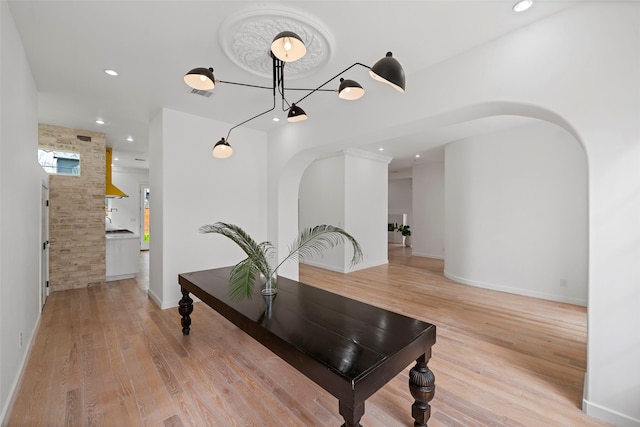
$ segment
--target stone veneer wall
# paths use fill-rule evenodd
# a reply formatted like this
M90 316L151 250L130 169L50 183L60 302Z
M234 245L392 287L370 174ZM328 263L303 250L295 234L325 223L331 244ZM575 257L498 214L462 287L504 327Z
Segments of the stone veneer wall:
M106 272L105 263L105 178L106 140L104 134L49 125L39 124L39 148L80 153L80 176L50 175L50 207L49 211L50 259L50 292L104 284ZM77 136L90 137L91 141L83 141Z

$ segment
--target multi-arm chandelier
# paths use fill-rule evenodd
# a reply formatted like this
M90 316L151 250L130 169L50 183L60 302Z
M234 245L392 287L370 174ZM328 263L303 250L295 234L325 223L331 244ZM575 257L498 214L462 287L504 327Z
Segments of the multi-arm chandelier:
M305 55L307 50L303 41L296 33L289 31L283 31L276 36L271 44L272 70L272 86L262 86L219 80L214 79L213 68L194 68L184 76L184 81L193 89L204 91L213 90L218 83L237 85L271 90L273 95L273 106L269 109L250 118L230 128L228 134L215 144L212 154L217 158L227 158L231 156L233 151L228 139L232 130L275 109L277 93L281 95L282 111L288 111L288 122L307 120L307 115L299 104L311 94L322 91L331 92L337 92L339 98L347 100L356 100L362 97L365 92L361 85L353 80L341 78L338 89L322 89L329 83L357 65L362 66L369 69L372 78L390 85L400 92L405 92L405 79L404 72L400 64L389 52L371 67L357 62L332 77L315 89L285 88L284 83L284 71L286 63L297 61ZM305 91L309 92L297 101L290 104L285 97L285 91Z

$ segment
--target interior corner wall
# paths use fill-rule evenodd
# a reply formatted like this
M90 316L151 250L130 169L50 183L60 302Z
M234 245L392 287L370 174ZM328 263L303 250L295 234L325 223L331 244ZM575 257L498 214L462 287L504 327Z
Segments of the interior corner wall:
M148 295L160 308L169 307L170 303L164 304L163 279L164 240L162 231L164 220L163 206L164 206L163 188L164 184L163 165L163 124L164 110L160 110L150 121L149 136L149 181L150 187L154 189L154 196L150 200L150 209L153 213L150 217L150 233L154 236L150 241L149 250L149 282Z
M25 55L23 46L6 1L1 1L0 6L0 212L0 425L4 419L23 367L39 319L40 269L40 224L41 214L40 201L42 169L37 161L38 134L37 103L37 90ZM22 333L22 346L19 338Z
M305 171L300 182L299 191L299 212L298 225L300 230L322 224L334 225L342 228L346 227L345 222L345 159L343 153L334 155L314 161ZM308 264L334 271L342 272L346 271L345 260L345 247L339 246L326 251L321 255L302 261ZM344 228L348 233L352 231Z
M303 228L321 224L329 224L344 228L349 233L358 241L362 248L364 256L363 263L350 267L352 252L350 245L341 245L326 252L320 257L304 260L308 264L339 272L347 272L387 263L387 204L388 184L387 177L388 161L387 157L364 155L356 150L348 150L313 162L304 173L299 186L299 227Z
M347 247L345 262L347 266L347 271L354 271L388 263L387 225L388 217L388 165L391 159L385 156L375 156L353 149L345 151L346 170L345 179L345 227L349 233L353 235L362 246L364 257L363 262L353 267L348 266L353 252Z
M239 225L258 242L266 240L266 133L244 128L234 129L233 156L226 159L212 158L211 152L214 142L212 135L225 134L232 125L217 121L169 109L164 109L153 119L150 130L150 185L155 194L150 200L151 220L150 261L150 292L154 301L163 308L176 307L181 296L177 274L199 270L234 265L246 256L231 240L216 234L200 234L199 229L202 225L222 221Z
M453 280L471 285L574 304L587 305L588 230L587 173L585 153L575 139L564 130L552 124L541 122L536 125L454 142L447 145L445 150L446 202L446 248L445 275Z
M445 222L444 161L413 166L412 170L413 176L412 180L413 184L412 196L413 202L413 222L411 226L412 234L412 255L431 258L444 259L445 253L444 235L445 231Z

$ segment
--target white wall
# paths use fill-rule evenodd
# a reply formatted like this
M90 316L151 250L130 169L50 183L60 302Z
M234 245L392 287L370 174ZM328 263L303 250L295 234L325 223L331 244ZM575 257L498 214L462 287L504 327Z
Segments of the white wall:
M582 305L587 304L587 174L585 153L574 138L562 129L553 124L541 123L536 125L450 143L445 148L446 204L446 250L445 275L459 282L487 288Z
M233 242L222 236L210 234L204 235L197 232L200 226L218 221L231 222L243 228L258 242L266 240L266 137L264 133L244 128L235 129L229 140L234 149L234 155L227 159L216 159L211 156L211 149L217 140L214 135L225 135L232 125L167 109L163 109L153 120L150 131L150 184L154 194L150 201L151 217L150 268L150 295L163 308L176 306L181 296L177 282L179 273L232 265L244 258L244 254Z
M413 222L411 226L412 234L412 255L439 259L443 259L445 255L444 237L445 233L445 217L444 162L435 162L421 165L417 165L412 168L413 178L413 189L412 193L413 203Z
M342 153L316 160L307 168L300 183L299 194L299 228L303 229L322 224L334 225L343 228L351 234L352 230L346 228L345 221L345 159ZM322 256L314 257L304 260L305 263L323 268L341 272L345 272L345 249L342 245L324 252Z
M372 89L367 91L367 103L360 103L358 115L319 112L300 126L280 128L270 133L268 158L269 232L274 242L285 239L297 228L297 190L302 171L317 156L342 149L410 135L422 130L487 116L507 114L528 116L557 123L574 134L586 149L589 175L589 257L588 368L583 405L587 413L620 425L640 426L640 370L637 363L640 358L640 337L635 330L640 321L640 262L640 222L640 167L640 128L637 121L640 116L640 39L640 2L581 2L575 6L424 70L407 70L407 92L401 96L388 91L383 98Z
M114 209L110 214L111 222L109 225L116 228L123 228L132 231L140 236L142 223L141 210L141 192L140 185L149 185L149 172L145 169L124 169L114 167L112 173L112 180L115 186L116 186L126 193L129 197L120 199L116 198L110 200L110 206Z
M39 317L40 229L40 196L42 169L37 162L38 133L37 128L37 97L36 88L24 52L22 44L6 2L0 3L0 162L0 424L4 418L24 364ZM19 334L22 334L22 346L19 345Z
M350 244L342 245L325 252L322 256L304 260L309 264L340 272L347 272L387 263L387 179L388 157L376 156L354 150L348 150L314 161L306 170L300 182L299 193L299 228L311 227L320 224L329 224L343 228L357 240L361 246L364 256L363 262L355 266L350 266L350 261L353 253Z
M364 253L364 261L353 268L347 268L347 272L388 263L387 227L388 215L388 165L391 159L385 156L374 155L354 150L347 150L345 154L346 177L345 188L345 226L361 245ZM347 250L347 263L351 258L352 252Z

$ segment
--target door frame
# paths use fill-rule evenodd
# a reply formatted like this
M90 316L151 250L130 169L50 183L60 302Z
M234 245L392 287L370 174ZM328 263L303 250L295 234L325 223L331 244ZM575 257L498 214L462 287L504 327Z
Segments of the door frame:
M49 190L48 183L42 179L41 188L41 247L40 270L40 284L39 307L41 311L49 294Z
M145 205L146 195L148 191L150 194L150 188L149 184L142 183L140 186L140 234L140 250L149 250L149 240L145 241Z

